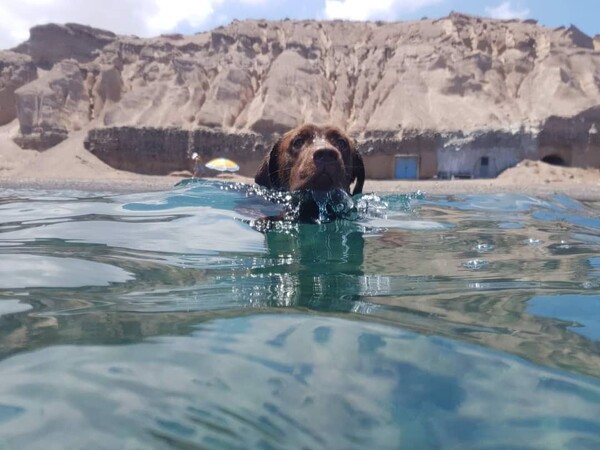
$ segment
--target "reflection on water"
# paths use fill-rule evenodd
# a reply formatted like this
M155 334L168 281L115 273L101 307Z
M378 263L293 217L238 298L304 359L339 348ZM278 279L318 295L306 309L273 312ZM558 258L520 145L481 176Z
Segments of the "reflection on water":
M104 448L206 447L211 448L599 448L600 437L600 205L564 198L540 199L517 195L453 196L364 195L352 208L359 220L309 224L286 223L262 234L246 222L280 212L281 207L247 186L199 182L186 183L170 192L99 197L75 192L6 192L0 202L0 442L9 448L83 448L102 442Z
M195 327L184 335L164 336L128 346L56 346L8 359L0 368L0 394L9 409L0 423L0 431L6 442L17 448L28 448L40 442L49 447L86 448L95 441L106 448L152 448L165 443L178 448L206 447L217 448L422 448L524 448L580 448L597 443L600 385L590 380L535 366L506 355L442 338L408 332L395 327L317 315L259 314L212 321Z

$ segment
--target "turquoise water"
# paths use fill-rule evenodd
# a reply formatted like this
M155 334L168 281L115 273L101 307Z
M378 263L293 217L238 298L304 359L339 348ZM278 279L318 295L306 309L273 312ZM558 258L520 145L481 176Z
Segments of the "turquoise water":
M170 191L123 195L66 191L4 191L0 198L0 448L105 448L416 449L439 448L600 449L600 204L579 202L564 196L543 199L511 194L458 196L402 195L367 195L345 207L356 218L317 224L282 223L261 234L250 225L258 217L276 214L282 208L243 185L188 181Z

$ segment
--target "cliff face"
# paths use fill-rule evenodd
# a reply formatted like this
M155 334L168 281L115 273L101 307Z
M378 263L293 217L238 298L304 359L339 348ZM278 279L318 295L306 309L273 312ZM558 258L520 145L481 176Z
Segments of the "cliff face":
M98 56L97 51L118 38L112 32L72 23L63 25L55 24L40 25L30 28L30 39L12 50L18 53L29 55L34 63L40 68L48 70L55 64L65 59L74 59L82 63L90 62Z
M24 148L43 149L50 147L67 138L69 131L81 129L83 125L88 123L90 118L90 98L84 84L82 73L77 63L73 60L65 60L54 65L53 69L43 77L21 87L15 91L17 115L20 125L21 134L15 141Z
M100 68L123 67L119 70L122 95L117 103L96 109L95 114L105 125L204 126L248 130L260 133L280 132L301 122L336 122L355 133L378 130L431 129L442 131L504 128L538 123L550 115L573 115L600 102L600 54L594 51L592 39L573 29L548 30L531 23L494 21L454 15L446 19L386 24L337 22L236 22L226 28L191 37L153 40L121 39L108 45L96 61Z
M39 79L17 90L15 104L22 134L21 145L43 149L76 128L128 127L181 128L191 130L206 127L225 133L253 132L263 135L281 132L302 122L326 122L339 124L357 137L402 139L408 133L475 133L485 129L511 132L541 129L550 116L571 117L600 104L600 52L594 49L598 42L573 27L552 29L539 26L533 21L502 21L452 14L444 19L391 23L374 22L244 21L192 36L171 35L148 39L121 36L79 25L49 25L33 28L30 40L16 48L41 69ZM0 111L8 110L3 104L10 103L0 94Z
M14 120L17 114L17 110L15 92L18 88L36 79L37 77L37 69L30 57L20 54L8 51L0 51L0 126Z

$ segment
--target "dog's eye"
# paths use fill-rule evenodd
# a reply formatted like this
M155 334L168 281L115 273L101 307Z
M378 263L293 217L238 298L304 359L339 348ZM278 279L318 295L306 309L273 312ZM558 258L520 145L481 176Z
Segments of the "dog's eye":
M304 143L304 138L301 136L295 137L292 141L291 145L294 150L298 150L301 148Z
M341 150L341 149L345 149L349 148L349 144L347 140L345 138L341 137L337 137L335 140L336 147Z

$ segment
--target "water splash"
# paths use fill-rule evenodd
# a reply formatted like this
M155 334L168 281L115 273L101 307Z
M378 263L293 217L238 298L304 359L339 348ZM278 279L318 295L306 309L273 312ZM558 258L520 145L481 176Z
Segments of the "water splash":
M340 189L325 191L302 190L293 192L269 189L261 186L235 182L214 184L216 182L201 180L184 180L176 186L190 189L205 188L209 186L217 186L222 191L238 194L247 199L255 199L263 204L269 203L278 207L278 213L269 214L270 218L278 217L277 223L267 224L260 222L265 216L247 220L257 229L263 231L275 229L286 232L294 228L292 223L299 221L308 208L312 208L315 213L314 222L318 224L328 223L337 220L347 220L352 221L374 219L386 219L390 208L389 202L385 201L377 194L361 194L353 197L344 190ZM420 192L410 194L398 195L392 198L395 210L409 211L411 203L414 199L421 199L425 196Z
M496 248L493 244L485 243L479 243L472 249L475 251L479 253L487 253L492 251Z
M357 210L354 202L351 196L346 191L339 189L329 191L309 191L304 195L309 195L312 200L317 204L319 214L316 223L322 223L330 222L337 219L353 220L357 220ZM302 208L300 204L298 209Z
M377 194L372 193L363 195L357 200L357 208L359 217L364 218L379 218L386 219L389 208L389 204L381 199Z
M489 268L490 264L488 261L479 259L474 259L468 261L463 264L463 267L470 270L479 270Z

